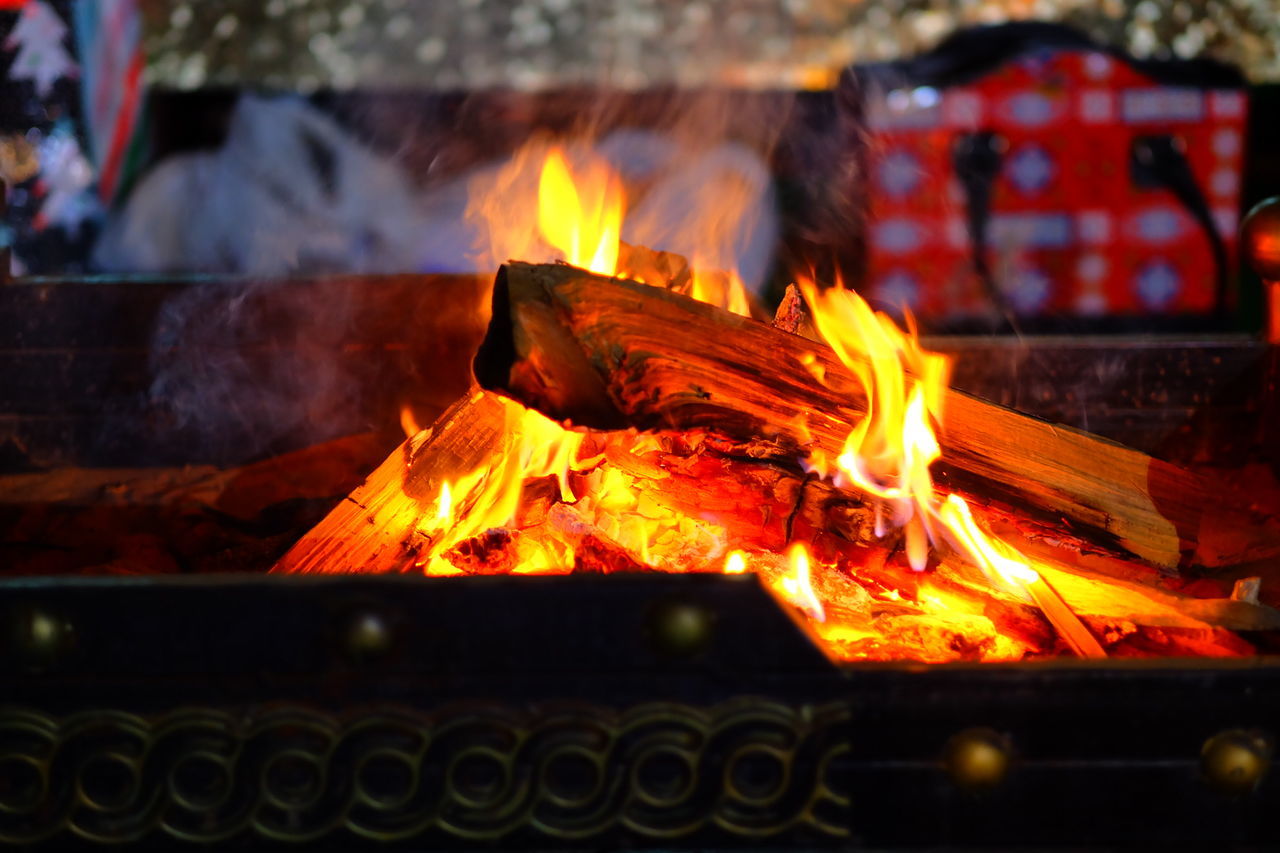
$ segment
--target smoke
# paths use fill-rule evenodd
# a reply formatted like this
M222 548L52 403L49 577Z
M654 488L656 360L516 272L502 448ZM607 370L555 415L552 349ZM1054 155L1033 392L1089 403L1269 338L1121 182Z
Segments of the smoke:
M830 158L818 172L843 161L832 140L794 137L830 134L832 114L801 105L789 94L708 91L610 92L597 90L555 94L480 93L461 99L399 95L341 96L326 114L300 99L242 98L233 115L227 141L219 150L169 158L143 182L104 240L97 258L106 268L131 271L236 273L251 277L233 285L192 287L165 306L155 328L151 396L172 427L218 459L236 460L368 429L383 413L362 411L358 393L369 379L342 348L354 321L350 291L317 281L290 284L283 276L330 271L490 273L507 258L551 259L535 228L538 169L551 141L566 142L570 156L604 158L624 180L628 210L621 235L628 242L683 254L701 268L736 270L749 288L761 293L778 263L777 246L789 233L778 206L787 191L795 207L835 212L804 238L837 231L839 189L812 177L815 152ZM777 173L780 162L792 189L780 192Z
M202 283L188 288L162 306L155 327L151 363L150 403L164 433L184 437L192 458L226 465L371 429L376 413L366 394L358 393L368 377L360 377L360 364L342 351L350 336L351 290L343 286L257 280L221 284Z
M278 276L297 271L399 271L411 268L422 226L414 194L402 171L391 161L370 151L319 109L296 97L266 98L245 94L236 103L226 140L218 149L170 157L150 172L133 193L124 209L111 218L95 250L95 264L108 271L162 273L205 272Z
M510 258L544 260L554 256L537 235L537 188L541 165L552 144L564 147L570 160L582 165L603 159L623 180L627 203L622 235L625 242L682 254L702 269L736 270L749 288L759 291L771 271L781 228L770 159L790 113L791 96L753 93L667 91L660 93L580 93L574 102L568 96L528 97L539 104L531 111L538 119L524 122L528 133L507 157L473 171L468 178L464 219L472 234L471 268L490 269ZM429 261L438 268L452 268L460 262L446 255ZM456 185L428 192L428 197L456 192Z

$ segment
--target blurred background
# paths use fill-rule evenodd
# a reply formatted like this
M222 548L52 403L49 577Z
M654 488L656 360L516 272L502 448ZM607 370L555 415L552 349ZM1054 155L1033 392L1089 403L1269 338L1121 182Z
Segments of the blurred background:
M754 0L674 3L657 0L259 0L207 2L11 0L1 3L0 168L7 194L2 241L15 275L252 275L276 278L332 273L491 272L497 261L467 207L529 140L549 135L582 140L624 176L631 212L625 230L679 252L692 224L723 219L715 264L736 269L762 304L770 305L798 267L847 282L890 311L912 310L932 332L1201 332L1258 329L1262 315L1260 287L1236 262L1235 234L1242 211L1280 188L1280 19L1271 0Z

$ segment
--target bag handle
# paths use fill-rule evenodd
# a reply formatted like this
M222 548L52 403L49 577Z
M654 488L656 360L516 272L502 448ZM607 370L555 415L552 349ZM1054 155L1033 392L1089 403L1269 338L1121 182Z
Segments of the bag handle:
M1221 313L1226 311L1229 286L1229 264L1226 244L1214 220L1205 196L1196 180L1185 154L1185 146L1179 138L1169 134L1139 135L1133 139L1130 149L1129 165L1130 177L1135 186L1144 189L1167 189L1175 196L1181 205L1194 219L1208 238L1214 259L1216 276L1215 289L1216 310Z

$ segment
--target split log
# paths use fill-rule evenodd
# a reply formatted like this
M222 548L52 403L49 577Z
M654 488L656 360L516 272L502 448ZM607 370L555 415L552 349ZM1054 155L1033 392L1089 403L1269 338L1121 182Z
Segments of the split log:
M453 479L486 463L502 452L506 441L506 402L495 394L474 391L453 405L428 429L407 440L319 523L303 537L272 567L272 572L295 573L338 572L402 572L412 570L425 541L418 532L420 523L436 510L440 481Z
M495 283L492 323L475 361L475 374L484 387L504 392L552 417L595 428L714 429L742 439L766 438L795 453L818 448L834 459L852 426L865 414L865 396L856 378L825 346L661 289L595 275L568 266L510 263L501 268ZM945 399L942 457L934 468L939 484L983 504L994 504L1041 527L1050 536L1070 535L1093 549L1124 560L1138 560L1165 570L1233 565L1280 554L1280 526L1275 519L1223 499L1201 476L1096 436L1036 419L952 390Z

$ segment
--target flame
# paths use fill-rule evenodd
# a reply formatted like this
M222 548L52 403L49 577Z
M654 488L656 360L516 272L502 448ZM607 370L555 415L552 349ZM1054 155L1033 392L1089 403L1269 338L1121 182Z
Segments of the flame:
M747 568L746 557L744 552L735 550L730 552L726 558L724 569L724 573L729 574L740 574L745 573Z
M512 257L532 262L558 260L604 275L621 275L659 287L670 283L652 279L660 271L623 269L619 264L624 221L629 229L629 240L659 249L675 238L693 272L682 289L688 296L743 316L751 314L751 300L736 266L736 229L751 213L753 196L716 171L682 207L668 193L659 204L642 205L629 220L626 189L619 173L583 140L552 141L534 137L500 168L475 178L469 187L466 217L481 237L474 259L478 269L494 268ZM690 205L700 211L716 208L717 214L690 221ZM681 210L682 220L673 226L673 205Z
M813 619L819 622L825 621L825 608L815 593L811 581L811 559L808 551L803 542L796 542L787 550L787 557L790 567L790 572L779 579L778 587L791 602Z
M599 159L590 158L575 176L561 147L556 146L548 154L542 168L538 192L538 228L545 240L562 253L567 263L604 275L612 275L616 272L624 204L621 180L608 164Z
M437 507L436 521L442 525L452 521L452 510L453 504L451 487L447 480L442 482Z
M421 432L423 428L418 422L412 406L408 402L401 404L400 413L400 421L403 432L407 438L411 438Z
M696 300L714 305L741 316L751 316L750 300L746 288L736 270L722 271L708 268L702 265L695 258L688 295Z
M1040 580L1040 576L1018 552L1005 543L986 534L977 524L967 503L959 495L952 494L947 496L938 513L951 537L959 543L959 547L979 566L995 572L1006 584L1027 586Z
M576 498L568 482L570 472L596 463L592 460L580 461L577 457L586 435L568 429L535 411L503 397L505 423L503 449L489 462L450 481L441 482L436 513L419 531L429 544L420 564L428 575L446 575L459 573L445 556L455 546L488 530L507 527L516 518L524 484L529 480L550 476L556 477L561 500L572 503ZM547 558L526 554L527 558L536 562Z
M985 573L989 580L1040 604L1047 617L1082 655L1102 652L1077 619L1063 608L1046 609L1047 586L1028 558L981 528L964 499L957 494L940 494L933 482L929 467L942 453L933 426L941 423L950 366L948 357L922 349L910 313L905 331L842 284L820 291L812 280L803 279L798 283L812 309L815 326L843 363L858 376L866 395L867 414L851 431L836 462L839 476L878 499L890 514L889 523L904 530L908 562L917 572L925 569L931 549L940 539ZM877 536L886 533L879 504L877 508Z

